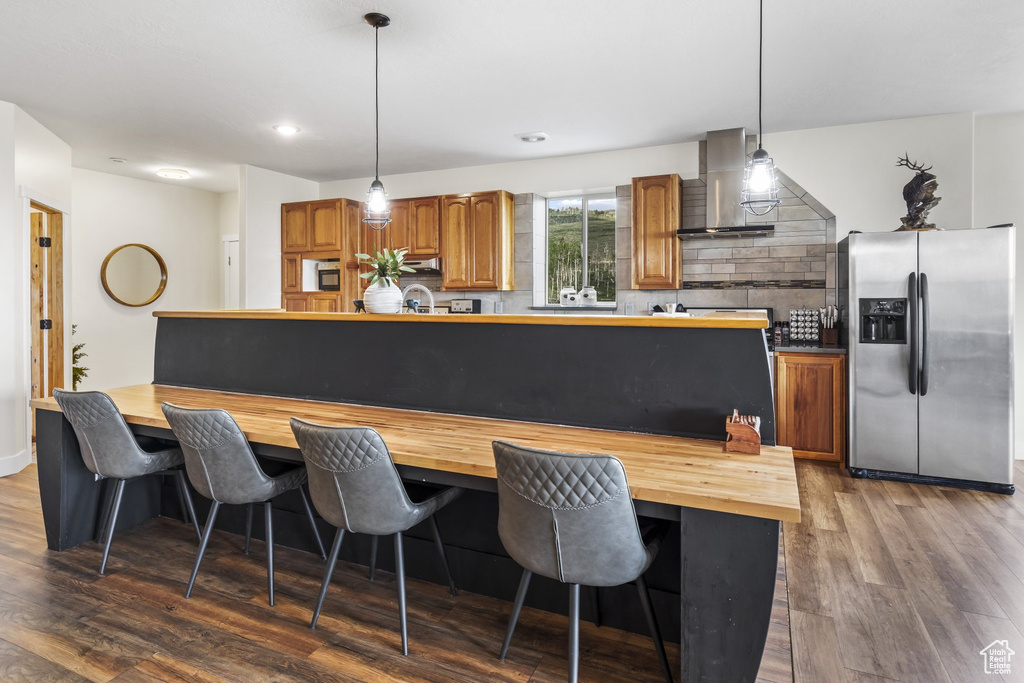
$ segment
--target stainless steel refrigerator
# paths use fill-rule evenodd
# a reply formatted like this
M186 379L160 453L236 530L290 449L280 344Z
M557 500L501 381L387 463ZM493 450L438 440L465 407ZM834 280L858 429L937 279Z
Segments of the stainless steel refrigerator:
M942 483L1007 493L1013 493L1013 329L1015 237L1012 225L986 229L919 232L855 233L840 242L837 249L838 298L843 314L849 366L849 469L853 476Z

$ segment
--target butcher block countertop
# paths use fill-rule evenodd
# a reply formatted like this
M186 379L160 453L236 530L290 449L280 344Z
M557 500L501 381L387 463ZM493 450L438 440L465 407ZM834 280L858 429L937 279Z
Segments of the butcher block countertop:
M496 477L491 444L495 439L556 451L615 455L624 463L633 499L783 521L800 521L800 506L792 450L787 447L762 447L760 455L724 454L722 442L661 435L615 431L350 404L315 401L157 385L142 385L106 390L130 424L168 429L161 407L163 401L194 408L222 408L232 414L250 442L297 449L288 419L294 416L330 426L371 426L381 433L397 464L489 478ZM60 411L53 398L33 399L32 408ZM457 319L533 319L540 316L500 316L464 315ZM428 316L360 316L369 319L435 320ZM321 319L317 314L276 314L282 316ZM578 318L559 318L557 324L578 324ZM348 319L356 315L335 314L322 317ZM165 315L207 315L198 313ZM667 321L676 324L686 319Z
M286 312L282 310L263 310L156 311L152 314L158 318L193 318L283 320L437 323L542 325L607 326L616 327L655 327L721 329L764 329L768 327L767 317L764 313L745 312L710 313L699 317L592 315L575 314L571 315L549 314L529 315L507 314L398 314L394 315L351 313Z

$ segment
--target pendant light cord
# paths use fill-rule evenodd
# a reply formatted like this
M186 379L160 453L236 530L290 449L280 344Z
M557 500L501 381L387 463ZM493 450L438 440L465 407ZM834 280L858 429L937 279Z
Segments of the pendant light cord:
M379 180L379 27L375 25L375 121L375 143L376 147L375 162L375 179Z
M758 148L761 149L763 125L762 122L762 85L763 75L762 76L763 65L763 0L759 0L759 58L758 81Z

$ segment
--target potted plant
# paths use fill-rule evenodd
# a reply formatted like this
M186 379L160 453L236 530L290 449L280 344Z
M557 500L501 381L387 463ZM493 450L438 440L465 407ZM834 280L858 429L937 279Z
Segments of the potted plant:
M403 248L394 250L376 251L372 257L367 254L355 254L361 265L369 265L373 270L360 274L361 278L369 279L370 283L363 296L364 305L368 313L389 314L401 313L402 306L402 294L397 282L402 272L416 272L411 268L405 266L404 262L407 249Z

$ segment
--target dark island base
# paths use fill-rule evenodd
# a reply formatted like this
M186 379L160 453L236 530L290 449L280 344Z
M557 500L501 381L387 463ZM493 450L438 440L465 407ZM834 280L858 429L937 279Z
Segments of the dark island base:
M873 470L861 468L849 468L850 477L859 478L904 482L982 491L1006 495L1013 495L1016 487L1012 484L1002 484L969 480L953 479L908 473Z
M637 503L640 515L677 519L646 577L665 640L682 643L682 681L755 681L764 647L773 602L778 552L779 522L697 509ZM401 467L412 497L427 495L438 484L458 484L469 488L465 496L437 516L459 589L512 601L522 570L506 555L496 534L497 503L492 480ZM98 481L84 466L73 429L59 412L37 410L39 485L49 549L65 550L97 538L100 503L110 482ZM182 518L173 484L161 485L161 477L147 477L127 484L117 531L129 528L158 515ZM646 625L633 587L629 585L584 592L583 617L617 628L646 634ZM314 553L314 543L298 495L292 492L274 500L276 543ZM406 572L411 576L441 584L445 583L428 530L413 528L406 537ZM556 581L535 577L525 604L565 615L568 611L568 590ZM286 469L300 458L295 450L255 447L268 474ZM368 565L370 537L354 534L343 546L342 559ZM244 535L245 506L225 506L217 519L217 528ZM391 543L380 543L378 568L393 572ZM169 429L133 428L141 436L168 438ZM193 495L200 519L204 519L210 502ZM254 515L253 536L263 538L261 515ZM332 528L320 520L320 531L325 540L333 538ZM192 563L193 556L168 560ZM311 553L310 562L321 565L319 557Z

